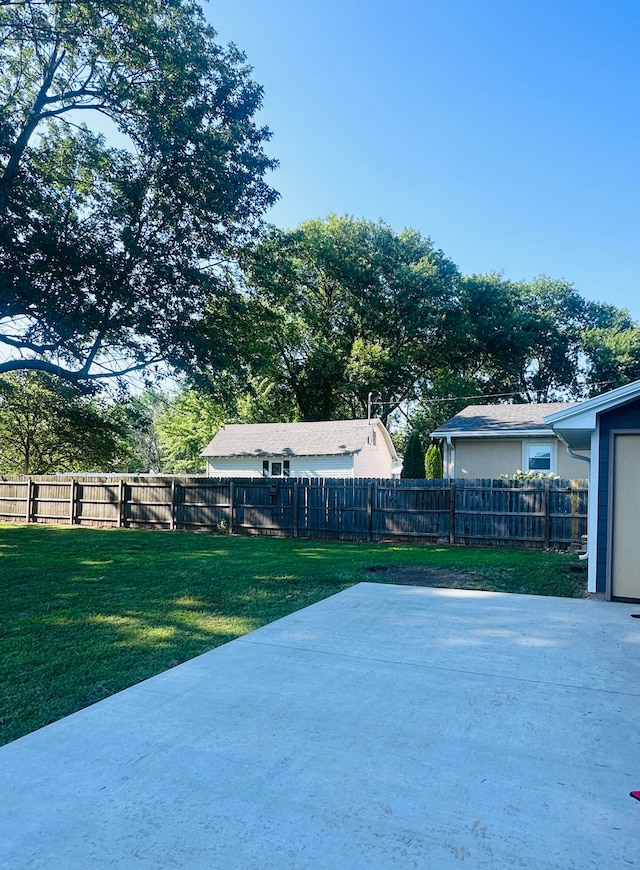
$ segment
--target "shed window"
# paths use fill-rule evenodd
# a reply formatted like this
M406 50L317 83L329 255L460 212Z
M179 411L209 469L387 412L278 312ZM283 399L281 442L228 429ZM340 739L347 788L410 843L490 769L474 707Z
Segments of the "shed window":
M544 444L531 444L527 445L527 470L536 471L552 471L552 459L553 449L550 443Z
M290 474L290 460L276 461L263 460L263 477L288 477Z

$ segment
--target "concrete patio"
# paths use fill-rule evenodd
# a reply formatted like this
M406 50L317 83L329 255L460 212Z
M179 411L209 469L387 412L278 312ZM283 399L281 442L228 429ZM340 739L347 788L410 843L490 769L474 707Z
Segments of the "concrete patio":
M640 786L640 620L631 619L639 605L372 584L361 584L147 681L0 749L0 867L5 868L340 868L618 868L640 864L640 804L628 796Z

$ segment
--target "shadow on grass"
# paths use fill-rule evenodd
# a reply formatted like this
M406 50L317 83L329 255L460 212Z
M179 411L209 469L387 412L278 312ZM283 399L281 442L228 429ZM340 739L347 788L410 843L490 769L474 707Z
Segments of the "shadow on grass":
M164 533L155 531L0 525L0 742L6 742L43 725L361 581L405 582L410 574L421 577L419 585L440 585L438 571L458 571L466 588L574 595L570 585L560 583L570 563L556 554L419 546L379 545L266 538L228 537L189 533ZM366 569L380 566L379 576Z

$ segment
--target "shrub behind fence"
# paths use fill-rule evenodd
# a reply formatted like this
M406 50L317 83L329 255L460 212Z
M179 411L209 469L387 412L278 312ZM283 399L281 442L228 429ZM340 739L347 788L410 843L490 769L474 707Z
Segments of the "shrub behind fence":
M460 544L566 548L579 544L586 531L587 481L534 480L514 481L492 480L459 480L229 479L175 476L132 476L86 475L15 477L0 479L0 521L170 529L347 540L437 542Z

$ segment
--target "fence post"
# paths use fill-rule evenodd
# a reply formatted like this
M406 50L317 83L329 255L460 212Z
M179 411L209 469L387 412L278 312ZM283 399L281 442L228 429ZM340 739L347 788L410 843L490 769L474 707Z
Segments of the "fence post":
M551 530L550 503L550 488L551 482L548 480L544 482L544 545L547 550L550 546Z
M175 478L171 478L171 494L170 517L170 530L175 530L176 526L176 501L177 489L176 482Z
M33 505L33 496L34 492L33 485L33 481L31 477L29 477L27 485L26 513L26 522L29 523L32 521Z
M118 528L122 528L124 526L125 506L125 484L124 480L120 479L119 481L118 500L118 519L117 524Z
M571 522L571 533L572 543L582 543L580 535L579 520L575 515L579 513L579 494L578 490L579 482L577 479L572 479L570 482L571 500L571 511L572 515Z
M293 484L292 496L293 508L293 537L296 538L298 537L298 503L299 496L298 485L295 481Z
M373 541L373 512L374 490L374 485L372 484L368 487L367 510L367 541Z
M233 534L233 526L234 504L234 485L232 479L229 482L229 509L228 530L228 534Z
M455 544L455 527L456 489L456 485L454 480L450 480L450 495L449 518L449 544Z
M74 479L72 479L70 485L70 489L69 520L71 526L76 522L76 510L77 488L77 481Z

